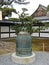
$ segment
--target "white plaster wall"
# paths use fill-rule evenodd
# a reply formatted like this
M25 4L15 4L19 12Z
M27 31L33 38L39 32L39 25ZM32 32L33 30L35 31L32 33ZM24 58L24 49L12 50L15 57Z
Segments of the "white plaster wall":
M9 32L9 27L7 26L1 26L1 32ZM9 33L3 33L5 34L1 34L1 38L5 38L9 37ZM16 37L16 34L15 33L11 33L10 36L11 37ZM15 30L10 29L10 32L15 32Z
M0 20L2 20L2 11L0 11Z
M1 26L1 32L9 32L9 27L7 26Z

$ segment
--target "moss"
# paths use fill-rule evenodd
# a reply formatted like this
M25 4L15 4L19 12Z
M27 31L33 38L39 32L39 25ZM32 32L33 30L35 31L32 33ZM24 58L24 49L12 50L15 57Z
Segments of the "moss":
M8 42L14 42L15 44L16 40L15 38L10 38L12 39L4 39L1 41Z
M44 50L49 52L49 39L48 38L46 39L42 39L38 38L37 40L37 38L33 38L32 43L32 50L35 51L43 51L43 42L44 44ZM5 49L7 48L3 49L4 48L0 49L0 55L3 54L7 53L11 53L15 51L15 47L16 39L12 38L14 39L10 39L2 40L2 42L10 42L8 43L13 42L11 43L15 44L9 47L9 51L7 50ZM11 49L13 50L10 50Z

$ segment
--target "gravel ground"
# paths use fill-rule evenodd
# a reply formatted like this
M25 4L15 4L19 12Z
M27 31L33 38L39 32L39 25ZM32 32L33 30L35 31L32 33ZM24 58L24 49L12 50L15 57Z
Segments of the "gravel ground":
M16 45L14 42L8 42L0 41L0 55L3 54L10 53L15 51Z
M36 56L36 60L31 64L27 64L30 65L49 65L49 53L47 52L35 52ZM21 64L17 64L13 62L11 58L12 58L11 55L12 54L4 54L6 55L1 55L0 58L0 65L23 65Z

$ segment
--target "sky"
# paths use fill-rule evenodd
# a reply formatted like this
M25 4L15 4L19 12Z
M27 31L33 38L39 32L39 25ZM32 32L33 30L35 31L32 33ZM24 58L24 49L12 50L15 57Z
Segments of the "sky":
M21 4L23 5L20 5L16 3L12 3L13 7L14 8L15 8L18 13L18 10L20 14L22 12L22 8L27 8L28 10L26 13L30 14L29 15L33 14L34 11L38 8L39 4L41 4L45 6L49 5L49 0L25 0L30 2L30 3L25 5ZM16 18L17 17L19 16L17 15L13 13L12 12L12 17Z

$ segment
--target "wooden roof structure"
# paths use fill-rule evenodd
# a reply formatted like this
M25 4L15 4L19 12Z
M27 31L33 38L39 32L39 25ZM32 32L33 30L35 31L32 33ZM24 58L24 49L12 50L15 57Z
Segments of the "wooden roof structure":
M36 10L31 16L36 17L46 16L47 12L46 14L46 7L40 4Z

